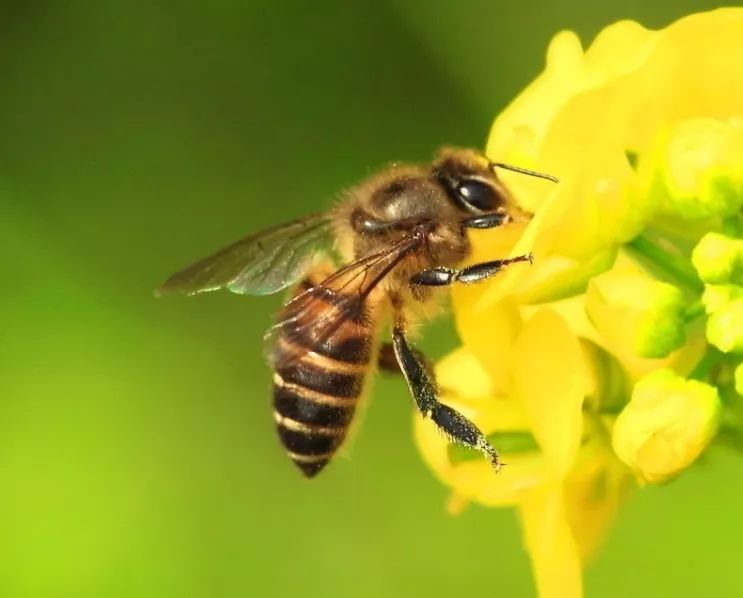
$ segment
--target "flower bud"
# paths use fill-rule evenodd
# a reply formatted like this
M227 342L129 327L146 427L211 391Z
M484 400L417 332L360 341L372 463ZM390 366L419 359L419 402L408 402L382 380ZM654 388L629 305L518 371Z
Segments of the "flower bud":
M635 386L631 400L616 420L612 442L615 453L643 479L649 482L661 482L675 476L692 463L707 445L716 432L720 414L720 402L717 390L713 387L695 380L685 380L670 370L658 370L643 377Z
M726 353L735 352L743 352L743 298L737 298L723 305L712 314L707 321L706 334L708 341L722 351Z
M662 210L686 219L694 219L732 215L739 211L743 202L743 128L737 120L722 121L711 118L699 118L682 122L672 127L660 143L650 167L654 172L648 176L653 182L650 190L653 195L660 194Z
M683 345L685 338L683 313L685 302L682 292L672 285L654 280L639 274L610 271L594 278L589 285L585 298L587 314L599 333L615 348L626 350L645 358L662 358Z
M724 284L732 282L740 282L743 277L743 241L735 239L716 233L706 233L699 242L692 253L692 263L704 282L712 284Z

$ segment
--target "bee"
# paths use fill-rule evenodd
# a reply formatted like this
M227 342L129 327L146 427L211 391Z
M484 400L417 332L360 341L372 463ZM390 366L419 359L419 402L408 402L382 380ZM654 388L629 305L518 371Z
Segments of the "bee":
M498 472L502 465L497 451L478 428L462 414L439 401L439 393L433 372L425 357L408 342L406 331L434 300L434 288L455 284L472 284L489 278L512 264L533 261L530 254L459 267L471 253L467 230L500 227L521 213L497 174L498 167L554 181L552 176L491 161L475 150L446 148L428 165L392 165L352 188L334 208L253 234L173 274L156 292L157 296L174 293L189 295L222 289L245 295L270 295L295 284L294 291L267 335L269 363L273 369L273 406L278 435L289 456L306 477L314 477L325 467L342 444L375 365L402 373L419 412L440 428L450 441L481 451ZM343 265L336 269L314 257L331 245ZM391 327L391 342L382 342L381 333Z

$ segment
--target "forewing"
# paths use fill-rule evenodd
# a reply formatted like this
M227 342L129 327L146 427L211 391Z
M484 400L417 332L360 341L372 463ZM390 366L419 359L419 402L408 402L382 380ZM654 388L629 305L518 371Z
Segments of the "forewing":
M361 258L343 267L319 283L305 290L291 300L280 313L279 320L269 331L266 337L269 360L276 367L285 366L302 355L273 350L278 339L283 336L288 338L297 337L310 338L313 343L321 344L330 340L343 324L350 321L358 322L365 312L367 297L388 274L407 256L417 251L423 242L419 235L410 235L390 244L383 250Z
M189 266L170 277L156 292L158 296L173 293L189 295L226 288L235 293L253 295L263 295L277 292L296 282L303 274L314 251L328 245L332 237L332 222L326 214L315 214L292 222L259 232L243 239Z

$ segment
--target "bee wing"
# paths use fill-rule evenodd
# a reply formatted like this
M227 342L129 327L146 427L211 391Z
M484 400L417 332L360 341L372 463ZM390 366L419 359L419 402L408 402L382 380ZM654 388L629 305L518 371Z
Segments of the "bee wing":
M301 353L290 353L275 350L276 342L281 336L309 338L315 344L327 343L345 322L352 321L361 326L360 320L365 312L365 300L383 279L407 256L417 251L422 244L423 236L412 234L392 243L380 251L363 257L341 268L319 283L305 290L291 300L280 313L279 320L266 334L266 348L269 361L276 367L283 367L300 357L306 350L299 345Z
M259 295L271 294L280 291L298 280L305 271L313 251L332 238L332 222L327 214L314 214L307 217L255 233L173 274L156 292L157 296L174 293L190 295L225 288L238 294Z

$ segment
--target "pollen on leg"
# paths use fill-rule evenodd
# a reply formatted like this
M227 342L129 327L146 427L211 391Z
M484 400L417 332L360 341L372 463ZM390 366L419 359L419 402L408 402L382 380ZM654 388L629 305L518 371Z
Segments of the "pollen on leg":
M490 461L496 473L499 473L504 465L501 461L498 452L484 437L477 440L476 448L485 454L485 455Z

